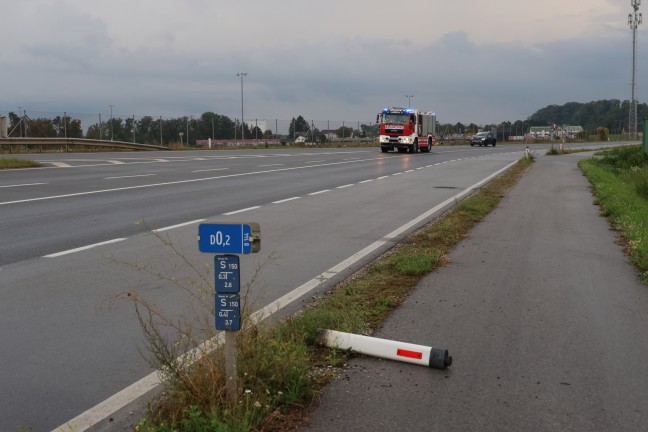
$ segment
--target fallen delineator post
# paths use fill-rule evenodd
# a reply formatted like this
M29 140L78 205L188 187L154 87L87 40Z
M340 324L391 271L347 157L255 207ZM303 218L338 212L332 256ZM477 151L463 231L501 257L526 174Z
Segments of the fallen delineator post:
M325 329L318 329L316 337L316 342L321 345L331 348L336 348L346 350L351 350L363 354L393 360L411 363L437 369L445 369L452 364L452 358L449 354L447 349L431 347L355 334Z

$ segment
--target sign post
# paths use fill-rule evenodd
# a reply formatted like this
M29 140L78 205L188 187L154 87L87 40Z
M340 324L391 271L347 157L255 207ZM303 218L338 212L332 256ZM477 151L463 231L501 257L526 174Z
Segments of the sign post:
M240 224L232 223L222 224L200 224L198 236L199 248L200 252L222 254L214 256L215 294L215 323L217 330L225 331L225 356L226 390L230 403L236 403L238 391L236 356L236 336L241 327L240 298L240 261L239 254L257 253L260 249L260 226L256 223Z

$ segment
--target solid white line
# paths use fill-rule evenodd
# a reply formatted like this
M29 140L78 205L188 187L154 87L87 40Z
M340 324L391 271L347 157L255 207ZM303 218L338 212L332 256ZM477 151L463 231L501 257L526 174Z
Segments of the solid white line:
M346 184L348 185L338 186L337 189L342 189L350 187L354 185L355 184Z
M155 371L78 416L53 430L52 432L85 432L94 426L154 388L161 383L157 371ZM386 244L383 240L375 242L290 292L250 315L252 323L257 323L307 294L339 273L343 271ZM499 171L451 198L415 219L417 221L424 215L429 216L460 196L462 196L480 186L507 169L514 165L517 160ZM205 352L209 352L223 342L223 332L204 343L187 354L190 355L198 350ZM392 238L404 231L399 228L383 238ZM409 223L403 226L409 228L413 225Z
M139 177L145 177L154 176L158 174L143 174L139 175L135 175L123 176L109 177L103 178L107 180L112 179L132 178Z
M32 183L30 184L22 184L10 185L0 186L0 188L4 188L21 187L26 186L43 185L48 183Z
M310 196L313 196L329 192L331 191L328 189L324 190L323 190L307 194Z
M207 219L198 219L200 220L196 220L182 223L179 224L166 227L152 230L152 232L153 232L157 233L166 231L190 225L204 222Z
M272 204L279 204L291 201L300 199L302 197L291 197L293 198L289 198L277 201L272 202Z
M46 258L54 258L74 253L94 248L100 246L106 245L119 242L126 240L126 238L118 238L111 240L107 241L89 245L73 249L52 254L43 256Z
M233 215L249 211L257 209L261 207L262 206L255 206L251 207L234 211L222 214L225 216Z

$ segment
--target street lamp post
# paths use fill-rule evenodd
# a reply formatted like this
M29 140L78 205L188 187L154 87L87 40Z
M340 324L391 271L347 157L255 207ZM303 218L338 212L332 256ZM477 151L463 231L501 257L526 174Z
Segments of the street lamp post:
M641 3L641 0L631 0L631 5L635 12L628 15L628 23L633 33L633 46L632 69L632 84L629 118L629 132L632 139L636 139L637 135L637 102L635 98L635 79L637 67L636 66L636 59L637 49L636 36L637 28L642 22L642 14L637 12Z
M110 118L111 124L111 141L115 140L114 139L113 119L113 109L114 105L111 104L110 106L109 104L111 116Z
M249 73L240 72L242 73L237 73L236 76L240 76L241 80L241 131L242 129L241 139L244 140L244 111L243 106L244 108L243 101L243 77L248 75L247 74Z
M408 98L408 108L411 108L411 98L415 97L413 96L415 95L406 95L404 96Z

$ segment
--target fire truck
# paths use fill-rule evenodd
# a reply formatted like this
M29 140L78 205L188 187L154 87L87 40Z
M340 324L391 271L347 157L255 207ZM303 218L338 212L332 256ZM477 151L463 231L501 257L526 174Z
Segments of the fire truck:
M393 107L383 109L382 113L377 115L377 123L380 127L380 131L379 142L383 153L393 150L400 152L405 152L416 153L420 150L422 152L430 152L432 146L436 145L436 114L433 112L426 112L414 109L397 107Z

